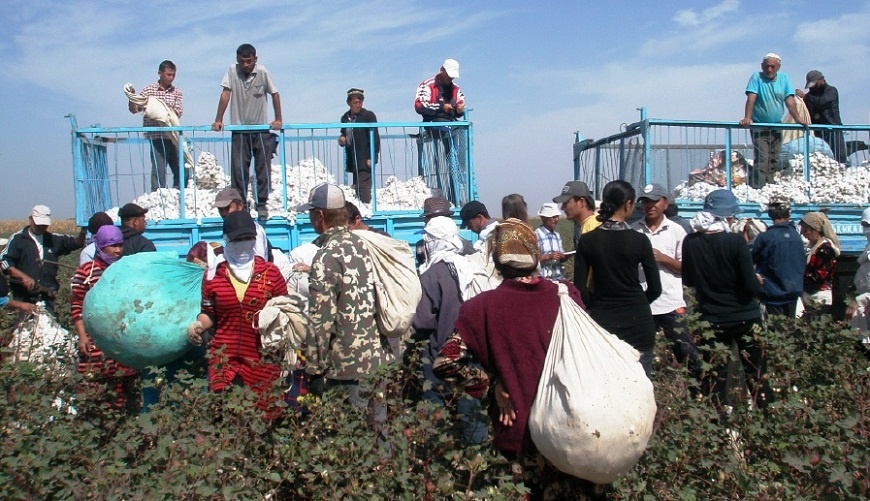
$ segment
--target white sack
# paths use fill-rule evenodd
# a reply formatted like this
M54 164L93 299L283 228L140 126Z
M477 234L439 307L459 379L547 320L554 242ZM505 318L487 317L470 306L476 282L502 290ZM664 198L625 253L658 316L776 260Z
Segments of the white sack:
M634 348L603 329L570 298L564 284L559 284L560 308L529 420L530 435L539 450L559 471L600 484L612 482L629 471L643 454L652 432L656 409L653 387L639 362L639 354Z
M391 238L369 230L355 230L354 233L365 241L374 269L376 305L377 314L376 318L381 334L389 338L401 338L410 334L412 321L422 296L422 287L416 271L415 257L407 242Z

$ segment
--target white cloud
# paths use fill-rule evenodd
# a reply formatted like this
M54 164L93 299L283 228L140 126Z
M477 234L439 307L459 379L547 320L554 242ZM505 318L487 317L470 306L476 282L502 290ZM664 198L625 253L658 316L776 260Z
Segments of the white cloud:
M717 20L732 12L736 12L739 8L740 4L739 0L723 0L721 3L703 10L700 14L693 9L678 10L673 19L679 26L697 26Z

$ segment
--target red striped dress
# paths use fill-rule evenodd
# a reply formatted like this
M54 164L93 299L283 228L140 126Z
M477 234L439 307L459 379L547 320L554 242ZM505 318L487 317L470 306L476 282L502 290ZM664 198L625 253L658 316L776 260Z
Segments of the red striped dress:
M266 302L273 297L287 294L286 283L277 267L256 256L251 280L240 302L230 279L228 264L224 262L218 265L213 279L204 278L202 285L202 312L214 320L215 334L209 348L209 382L211 391L220 391L233 384L236 378L260 396L257 407L265 411L275 400L268 395L274 382L280 378L280 365L261 362L260 357L261 340L255 321L255 314L262 309Z
M78 366L78 372L87 378L103 383L109 383L117 397L114 406L120 408L124 406L128 397L132 397L128 388L137 374L136 370L125 366L105 356L99 348L95 348L88 353L79 353L80 360ZM98 256L93 261L87 262L79 267L72 279L70 298L71 318L73 323L82 319L83 307L85 296L97 282L109 265ZM92 338L88 335L88 341L90 345L95 346Z

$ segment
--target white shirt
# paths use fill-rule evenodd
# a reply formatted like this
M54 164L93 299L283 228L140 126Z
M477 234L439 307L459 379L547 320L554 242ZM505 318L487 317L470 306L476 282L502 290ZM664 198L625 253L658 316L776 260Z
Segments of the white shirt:
M632 224L632 229L644 234L650 239L653 248L665 255L681 262L683 241L687 234L682 227L663 216L662 222L654 232L650 230L644 218ZM650 305L653 315L670 313L679 308L686 306L683 294L682 276L663 264L658 263L662 292L660 296ZM645 289L645 278L641 269L640 274Z

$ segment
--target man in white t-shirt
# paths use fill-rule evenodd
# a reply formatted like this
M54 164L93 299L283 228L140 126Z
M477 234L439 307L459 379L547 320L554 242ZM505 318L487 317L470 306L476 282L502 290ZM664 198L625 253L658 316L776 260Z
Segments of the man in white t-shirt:
M659 271L662 287L662 294L650 305L657 330L661 329L671 344L675 356L681 364L688 363L689 372L696 378L700 378L701 372L700 361L697 350L691 337L682 329L678 332L686 313L686 305L683 294L682 274L682 245L687 233L680 225L668 219L664 214L668 206L668 194L666 189L658 184L647 184L638 198L638 202L643 209L644 218L632 224L632 228L646 235L651 241L655 258Z

